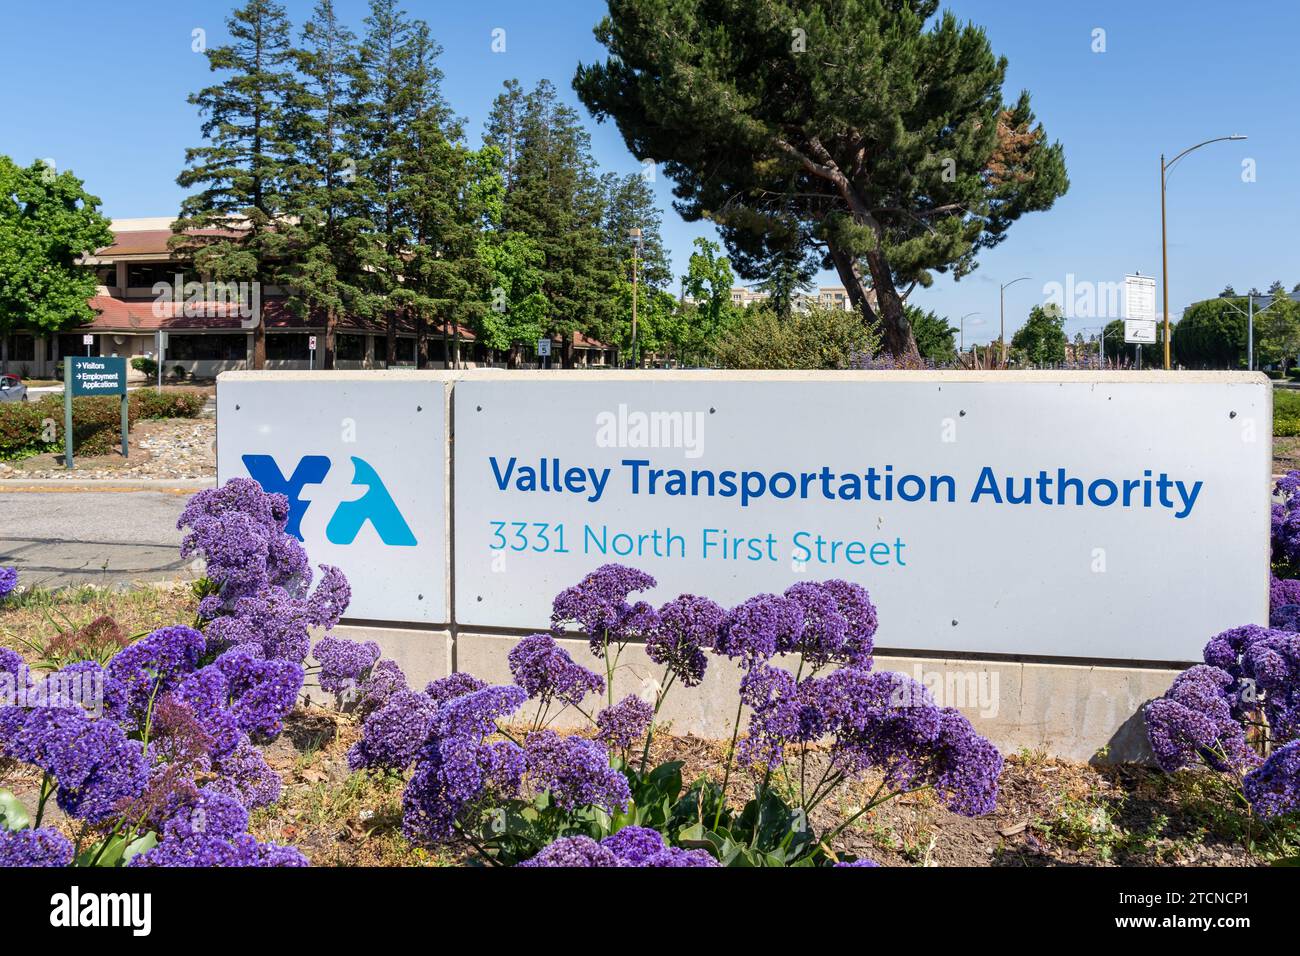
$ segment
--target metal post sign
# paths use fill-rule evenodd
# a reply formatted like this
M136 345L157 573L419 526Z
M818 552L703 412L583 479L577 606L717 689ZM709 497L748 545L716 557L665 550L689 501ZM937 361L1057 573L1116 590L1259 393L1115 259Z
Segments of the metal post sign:
M70 469L73 465L73 398L80 396L106 396L117 395L121 397L121 442L123 458L128 457L129 447L127 380L126 359L121 357L96 357L66 356L65 361L64 389L65 445L65 466Z

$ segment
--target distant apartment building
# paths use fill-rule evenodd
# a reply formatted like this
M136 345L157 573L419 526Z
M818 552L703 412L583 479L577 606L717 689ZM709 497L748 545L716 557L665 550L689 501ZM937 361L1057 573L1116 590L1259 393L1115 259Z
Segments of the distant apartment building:
M265 322L267 369L306 369L319 362L325 329L323 315L299 315L289 308L288 289L269 285L243 295L238 284L211 283L168 246L173 235L171 218L120 219L111 223L115 241L84 260L98 275L99 285L90 303L97 316L88 324L53 335L18 331L0 339L0 362L24 377L57 377L63 356L84 355L158 358L160 351L166 371L182 370L189 377L210 378L222 371L248 368L251 364L254 328L259 317ZM336 333L336 367L343 369L386 367L388 317L341 316ZM443 368L445 351L459 346L461 367L492 364L491 357L469 328L427 327L422 331L428 344L429 367ZM397 366L416 366L420 329L404 314L395 315ZM611 364L615 355L609 347L578 334L574 339L575 360L579 366L601 366ZM310 351L311 336L318 336L316 359ZM551 351L558 357L561 344L557 338ZM537 344L531 342L526 354L531 355Z

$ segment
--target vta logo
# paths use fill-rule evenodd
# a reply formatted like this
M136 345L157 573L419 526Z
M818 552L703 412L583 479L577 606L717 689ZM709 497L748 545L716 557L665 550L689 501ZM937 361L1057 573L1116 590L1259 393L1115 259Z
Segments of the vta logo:
M368 490L360 499L339 503L326 528L326 539L336 545L351 545L366 522L370 522L385 545L407 547L417 545L417 540L375 469L362 458L351 457L354 468L353 485L365 486ZM306 456L301 459L290 477L285 478L272 456L265 455L244 455L242 459L251 477L259 483L266 492L284 494L289 500L289 511L286 532L302 541L300 524L310 502L300 499L299 494L307 484L322 484L331 467L331 460L324 456Z

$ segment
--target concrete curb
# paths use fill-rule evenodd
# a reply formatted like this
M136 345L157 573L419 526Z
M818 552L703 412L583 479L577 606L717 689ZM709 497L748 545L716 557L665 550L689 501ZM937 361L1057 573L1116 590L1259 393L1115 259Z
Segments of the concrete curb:
M174 492L189 493L217 486L215 477L204 479L142 479L138 478L118 479L42 479L0 478L0 492L114 492L137 491Z

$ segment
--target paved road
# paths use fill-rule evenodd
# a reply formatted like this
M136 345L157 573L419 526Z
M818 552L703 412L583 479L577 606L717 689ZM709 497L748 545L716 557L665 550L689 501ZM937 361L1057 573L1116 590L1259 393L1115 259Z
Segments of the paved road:
M174 525L188 495L154 491L0 491L0 565L17 566L22 584L54 587L88 583L106 587L127 585L133 582L191 578L189 563L179 557L181 535Z

